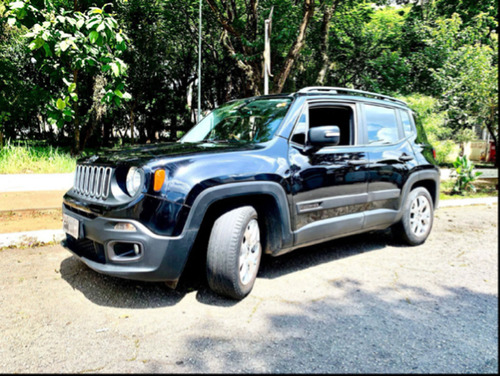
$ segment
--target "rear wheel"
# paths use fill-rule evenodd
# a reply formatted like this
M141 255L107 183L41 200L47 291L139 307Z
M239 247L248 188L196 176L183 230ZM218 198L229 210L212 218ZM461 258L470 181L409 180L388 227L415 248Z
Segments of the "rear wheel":
M244 298L252 289L259 269L262 250L260 239L260 231L257 214L254 208L250 206L244 206L222 214L214 223L210 236L208 244L206 269L208 282L211 289L218 294L238 300Z
M393 226L393 233L403 241L410 245L418 245L424 243L431 231L433 223L433 211L434 211L432 199L428 191L422 187L418 187L410 192L403 206L403 215L399 223Z

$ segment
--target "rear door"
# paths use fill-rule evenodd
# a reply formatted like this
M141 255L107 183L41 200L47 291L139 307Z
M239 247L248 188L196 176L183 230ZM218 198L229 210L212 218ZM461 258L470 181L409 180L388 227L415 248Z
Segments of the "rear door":
M403 128L403 120L406 127L408 119L404 118L400 109L389 106L364 103L361 106L361 118L365 130L366 148L368 152L370 163L368 167L369 174L368 183L368 205L365 220L364 228L381 228L393 222L399 208L402 188L408 178L410 172L416 165L413 151L408 137Z

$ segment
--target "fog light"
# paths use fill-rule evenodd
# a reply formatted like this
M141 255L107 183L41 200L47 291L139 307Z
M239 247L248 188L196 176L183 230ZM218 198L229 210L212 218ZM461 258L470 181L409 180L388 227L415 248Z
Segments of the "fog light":
M141 250L140 249L139 245L138 244L134 244L133 249L134 249L134 253L137 255L139 255Z
M114 230L124 231L135 232L137 231L136 227L133 224L125 222L120 222L122 223L118 223L114 226Z

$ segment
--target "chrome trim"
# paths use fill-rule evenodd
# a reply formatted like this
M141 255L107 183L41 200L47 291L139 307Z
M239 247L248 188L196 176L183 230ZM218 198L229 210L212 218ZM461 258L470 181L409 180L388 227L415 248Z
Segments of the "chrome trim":
M75 193L80 195L104 200L108 198L110 191L111 179L113 171L112 167L98 166L89 166L77 165L76 169L73 189Z

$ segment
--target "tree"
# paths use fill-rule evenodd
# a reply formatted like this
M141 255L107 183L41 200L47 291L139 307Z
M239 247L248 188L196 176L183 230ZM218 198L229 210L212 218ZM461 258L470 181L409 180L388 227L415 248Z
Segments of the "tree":
M80 75L85 74L93 78L102 77L106 83L104 87L105 93L102 97L102 101L109 105L120 107L122 100L130 100L130 95L125 90L126 64L118 57L126 48L127 37L120 29L114 17L103 8L92 7L83 13L75 10L56 9L52 7L40 10L33 6L28 0L10 2L7 22L12 26L32 25L24 36L27 40L35 62L42 73L48 76L52 85L47 87L50 99L47 104L47 119L50 124L56 124L60 129L67 123L73 123L73 132L74 136L73 153L81 152L92 129L88 127L85 137L80 139L82 128L80 122L82 100L79 96L81 82ZM93 98L86 98L88 103ZM87 103L87 108L93 108Z
M220 1L220 5L216 0L207 0L222 29L222 40L225 47L245 75L248 93L252 95L260 94L260 89L263 75L262 68L263 35L259 30L263 30L263 20L261 16L270 11L271 6L276 5L273 18L274 28L280 31L278 36L273 36L273 49L279 53L273 53L273 58L277 58L273 65L280 67L274 77L273 82L272 92L277 93L281 92L295 62L304 46L307 28L315 10L315 0L302 0L302 7L297 6L293 1L288 0L273 4L269 1L260 4L257 0L241 1Z
M448 114L448 126L455 130L470 129L475 126L486 127L496 145L498 132L498 36L495 32L490 35L488 44L483 44L485 29L480 26L483 22L484 13L475 17L476 23L463 29L459 28L462 22L458 14L454 14L451 19L444 20L433 33L437 36L429 44L437 44L445 57L442 67L432 70L433 75L440 86L442 91L442 106Z

